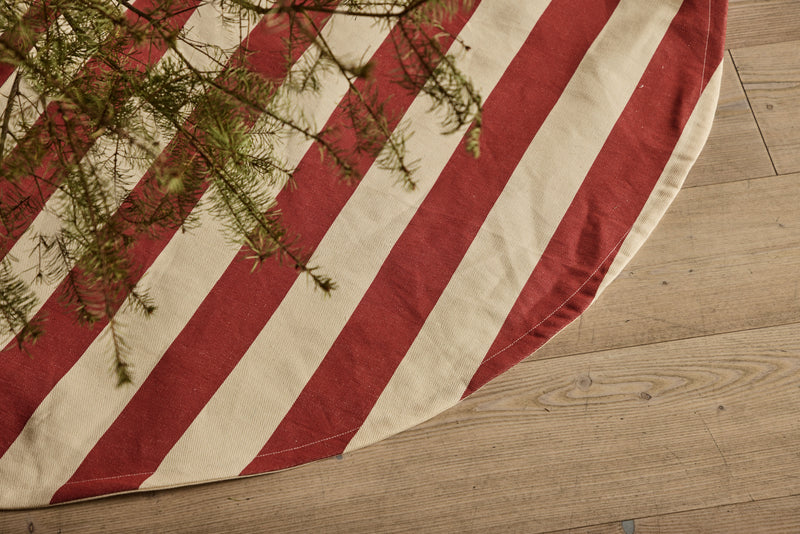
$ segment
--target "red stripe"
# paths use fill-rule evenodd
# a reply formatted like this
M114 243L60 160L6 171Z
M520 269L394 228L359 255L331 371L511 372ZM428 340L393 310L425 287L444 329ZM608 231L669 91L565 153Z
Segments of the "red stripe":
M66 282L62 283L36 316L46 318L45 333L29 350L30 354L22 354L12 341L6 349L0 361L0 375L3 379L4 387L0 388L0 406L14 407L8 410L0 409L0 454L4 453L13 442L37 407L53 387L81 356L108 322L100 320L91 328L76 327L74 314L60 303L66 296ZM248 38L247 47L253 49L248 58L249 63L254 71L272 79L279 79L286 75L286 61L283 55L287 28L277 28L263 21L256 27ZM138 241L130 251L129 256L135 259L135 278L141 275L153 262L173 236L176 230L168 228ZM149 172L131 194L135 195L163 195L154 176ZM177 137L164 153L169 154L182 148L182 141ZM196 193L195 202L203 192L204 188ZM117 214L115 223L122 224ZM297 56L303 51L297 50Z
M634 223L667 163L700 95L722 59L726 6L724 0L687 0L681 7L630 100L520 295L485 358L466 389L464 397L533 352L586 309L593 299L598 288L628 231ZM709 1L713 3L712 17L709 22Z
M27 55L40 36L58 16L58 12L52 9L47 0L34 2L23 15L18 23L7 32L0 36L0 50L7 49L15 50L22 55ZM8 62L0 61L0 87L5 83L16 68L16 61Z
M241 474L249 474L287 467L318 458L342 452L371 409L410 347L527 148L574 73L588 48L605 25L613 9L612 3L587 5L583 0L565 0L550 4L484 105L483 122L482 157L476 160L463 149L455 152L415 215L393 248L364 297L303 391L260 453ZM577 10L584 16L575 18Z
M90 119L86 115L62 112L58 103L51 103L30 129L0 165L0 174L7 179L0 183L0 201L9 213L15 205L12 216L7 219L0 235L0 257L5 256L35 218L64 176L59 153L70 163L78 162L86 153L93 143ZM124 69L134 73L144 71L147 66L155 64L167 49L167 45L161 40L155 36L145 43L131 44L119 56L130 59ZM164 30L169 32L181 28L189 18L200 0L180 0L173 6L175 14L164 21ZM106 63L92 59L82 70L78 77L104 80L111 69ZM158 9L160 0L139 0L134 4L139 11L150 12ZM141 26L145 21L131 11L125 13L131 25ZM17 175L11 170L20 167L34 169L30 174ZM35 154L36 161L30 161L31 154ZM47 125L55 126L52 130Z
M137 488L157 467L239 361L268 320L298 276L295 271L271 260L251 275L249 262L234 261L229 267L118 418L92 450L70 480L52 497L54 502ZM298 166L295 177L300 186L296 189L285 189L276 197L287 226L301 235L303 245L310 249L316 246L353 192L353 187L345 184L327 161L322 161L315 150L310 150ZM373 57L376 67L374 75L379 95L396 89L392 81L397 72L396 54L390 39L386 39ZM413 100L415 95L395 92L385 110L392 128ZM356 140L341 107L332 115L326 127L342 131L341 146L352 146ZM457 33L469 17L468 12L444 25L447 31ZM365 173L375 160L373 156L362 154L357 163L358 172ZM166 400L176 408L166 411L163 407ZM182 376L192 376L191 382L175 380ZM117 459L112 465L107 461L111 455ZM196 369L204 369L202 375L197 375ZM307 217L311 210L315 217Z

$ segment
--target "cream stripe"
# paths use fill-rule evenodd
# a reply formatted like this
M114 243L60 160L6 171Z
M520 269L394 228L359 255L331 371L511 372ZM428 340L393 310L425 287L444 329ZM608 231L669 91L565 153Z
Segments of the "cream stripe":
M389 173L373 166L330 229L315 252L312 262L323 266L340 285L334 296L325 300L302 279L298 279L270 320L238 365L164 460L155 474L142 484L142 489L238 475L258 453L291 406L319 364L366 291L391 249L460 142L461 135L441 135L440 118L431 115L427 98L418 96L404 117L415 133L406 146L410 154L420 156L419 187L412 193L400 190ZM475 81L482 95L490 93L517 52L548 3L544 1L492 0L482 2L460 35L461 40L474 47L461 61L460 68Z
M73 367L55 387L37 409L21 433L0 461L0 508L46 504L58 488L66 482L89 451L117 417L136 391L136 386L116 388L109 369L111 349L107 327ZM239 249L226 238L219 222L204 209L198 208L200 227L197 231L176 234L145 275L143 281L159 304L157 312L149 320L124 308L116 316L130 345L129 352L134 355L134 382L141 384L236 255ZM369 57L389 33L385 25L374 25L368 18L338 18L323 29L330 45L345 57ZM315 106L305 106L313 122L324 124L348 88L347 83L332 71L321 76L319 94L304 93L307 103L316 102ZM287 131L285 136L286 152L295 156L289 165L295 165L312 143L301 135ZM314 53L310 48L295 68L299 70L313 60ZM199 203L205 203L210 192Z
M722 75L723 64L721 61L698 102L659 180L628 235L598 289L597 296L616 278L648 238L680 190L691 167L699 156L711 129L718 101Z
M7 254L4 259L13 274L28 285L38 301L29 314L29 320L41 309L63 280L64 276L57 276L35 281L39 259L37 248L40 236L49 237L56 235L63 229L62 221L57 215L59 209L68 204L67 196L58 189L47 201L44 207ZM237 49L241 36L239 28L227 25L218 30L221 14L217 5L204 3L200 5L187 22L187 38L194 40L210 39L207 44L219 47L222 51L218 60L223 61ZM153 157L129 160L131 167L124 175L125 181L119 185L126 191L136 186L154 161ZM114 141L101 136L82 160L83 165L89 162L101 162L111 158L115 150ZM176 46L190 63L202 71L215 67L213 60L180 40ZM152 125L154 131L150 134L165 147L175 132L156 127L155 120L141 112L141 124ZM24 80L19 86L24 95L35 103L39 100ZM13 338L13 334L0 335L0 347L6 346ZM168 50L162 58L161 62L176 56L172 50ZM113 199L117 203L110 208L116 210L124 197L121 195Z
M532 142L405 357L362 426L346 450L359 448L426 420L457 402L484 356L550 240L629 99L682 2L674 0L623 0L587 53L575 74ZM602 90L598 90L598 79L602 79Z
M15 69L4 83L0 87L0 109L5 110L7 100L10 94L12 85L15 78L18 72L18 69Z

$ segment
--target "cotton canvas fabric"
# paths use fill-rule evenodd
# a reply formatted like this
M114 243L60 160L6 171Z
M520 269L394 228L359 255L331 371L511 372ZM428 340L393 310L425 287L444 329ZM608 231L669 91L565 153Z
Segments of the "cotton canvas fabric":
M269 472L363 447L420 423L450 407L532 353L583 312L640 248L680 189L711 128L719 91L727 4L725 0L482 0L447 22L447 30L459 36L451 48L484 100L481 154L476 160L463 148L467 129L445 135L425 96L395 92L389 110L414 132L406 150L419 160L418 187L410 192L365 155L360 162L365 177L358 185L341 182L309 140L287 134L286 157L296 168L297 188L276 192L286 225L300 234L313 263L336 281L339 288L326 298L300 273L271 259L255 272L207 213L193 231L161 234L136 246L144 283L160 306L149 320L122 307L116 316L126 329L133 358L133 385L116 388L110 369L108 326L79 327L60 301L62 280L37 285L47 334L25 355L7 338L0 362L0 508L33 507L123 492L156 489ZM387 91L394 66L389 27L337 15L324 21L324 36L339 53L375 60L377 85ZM251 67L279 80L284 75L279 26L259 22L243 42L253 51ZM347 84L325 77L319 93L300 103L316 125L343 125ZM223 32L215 6L190 1L177 25L185 25L193 36L234 47L241 35ZM44 211L4 244L14 271L27 276L32 237L54 223ZM1 95L7 95L14 69L0 70Z

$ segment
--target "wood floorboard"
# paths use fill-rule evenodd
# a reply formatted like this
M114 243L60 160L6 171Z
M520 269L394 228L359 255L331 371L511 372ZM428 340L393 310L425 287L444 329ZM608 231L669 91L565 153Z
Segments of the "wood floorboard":
M800 274L800 135L796 128L800 102L797 47L800 42L800 0L731 0L725 77L714 130L701 159L667 215L630 265L587 313L536 354L455 407L417 427L363 450L270 475L171 490L133 494L44 509L0 512L0 533L327 532L573 532L578 534L660 533L800 532Z
M789 532L793 533L800 532L800 496L795 495L790 497L775 499L755 501L659 517L646 518L636 522L636 531L640 534L657 534L677 532L687 533L728 534L747 534L759 532Z
M747 502L684 512L631 520L617 521L610 523L548 533L546 534L627 534L625 528L637 534L741 534L766 533L793 533L800 532L800 494L788 497Z
M800 171L800 40L756 47L739 49L731 51L744 87L770 154L778 173L785 174ZM800 16L796 22L800 27Z
M732 49L797 40L800 39L800 3L795 0L729 0L728 23L726 42L726 47Z

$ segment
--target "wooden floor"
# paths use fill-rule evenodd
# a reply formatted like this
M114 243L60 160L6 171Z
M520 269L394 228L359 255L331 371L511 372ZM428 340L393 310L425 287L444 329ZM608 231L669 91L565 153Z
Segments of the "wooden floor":
M453 409L419 427L361 451L276 474L188 488L123 496L46 509L0 513L0 533L183 532L428 532L719 533L800 532L800 0L731 0L725 76L714 130L702 156L670 211L640 253L590 310L543 349Z

